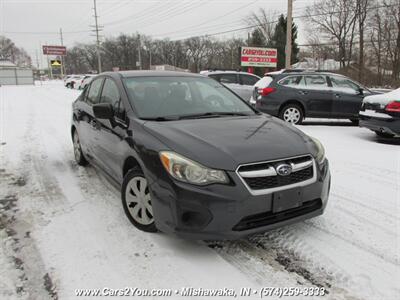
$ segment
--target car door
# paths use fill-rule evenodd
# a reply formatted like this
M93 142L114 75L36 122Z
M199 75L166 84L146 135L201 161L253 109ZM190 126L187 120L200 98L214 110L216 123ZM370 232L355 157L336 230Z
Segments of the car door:
M306 107L306 116L313 117L321 117L323 118L331 116L332 106L332 92L328 84L327 76L322 74L316 74L314 75L304 75L298 85L298 93Z
M239 77L241 87L243 96L242 98L247 101L250 101L252 94L254 90L254 84L258 82L260 78L256 76L245 74L240 74Z
M79 136L81 145L83 152L91 158L95 157L93 150L93 147L96 136L97 133L95 129L96 125L96 121L94 117L92 105L98 103L101 89L103 82L103 78L98 78L92 82L84 92L84 99L80 104L78 108L77 114L79 122L78 131Z
M349 79L343 76L329 76L330 81L332 88L333 97L332 114L335 117L357 117L361 107L364 95L360 90L360 86L353 82Z
M123 156L123 147L122 143L126 133L125 131L127 127L126 122L126 113L121 100L120 91L115 81L111 78L106 78L102 90L99 103L107 103L112 105L114 113L114 116L112 120L99 119L100 126L98 127L95 153L99 163L106 173L118 180L120 174Z

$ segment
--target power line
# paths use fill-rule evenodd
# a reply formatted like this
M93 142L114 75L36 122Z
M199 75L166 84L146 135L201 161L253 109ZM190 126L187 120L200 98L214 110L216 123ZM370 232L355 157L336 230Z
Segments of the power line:
M161 12L164 7L171 7L170 4L173 1L168 1L160 6L157 4L162 2L160 1L151 6L147 7L144 9L131 15L125 17L111 22L105 23L105 25L109 26L118 24L123 23L127 21L130 21L136 17L139 16L139 18L135 19L135 21L140 20L141 20L146 17L150 14L157 15ZM155 14L153 10L154 9L157 8L157 12Z
M209 3L208 1L204 1L200 0L196 3L189 3L185 6L180 7L178 10L171 9L163 13L165 14L162 15L158 17L162 20L160 20L155 22L145 20L141 23L135 25L140 27L143 28L168 21L170 17L176 17L183 14L188 11L199 7Z
M212 33L194 36L190 36L185 38L175 39L178 40L187 39L191 38L200 37L208 37L229 33L236 32L259 27L260 25L264 25L278 23L278 20L273 20L275 21L271 21L260 24L247 26L234 29ZM322 13L310 15L307 15L293 16L293 19L309 18L310 17L329 15L334 14L342 13L345 11L341 10L343 11L337 11L326 13ZM380 6L370 7L366 9L369 10L376 9L390 7L395 6L397 5L382 5Z
M197 28L202 25L212 23L219 20L221 18L223 18L230 15L243 8L246 7L250 6L257 2L259 2L259 0L256 0L252 2L239 7L231 11L229 11L221 15L212 18L215 20L207 20L202 22L198 24L193 25L185 28L187 32L187 29L196 28ZM182 30L178 31L168 32L160 34L161 36L168 35L168 34L182 32ZM206 28L218 26L216 25L214 25L212 26L206 26L208 27ZM241 22L243 21L239 21L237 22L233 22L236 23ZM232 22L228 23L225 24L232 24Z

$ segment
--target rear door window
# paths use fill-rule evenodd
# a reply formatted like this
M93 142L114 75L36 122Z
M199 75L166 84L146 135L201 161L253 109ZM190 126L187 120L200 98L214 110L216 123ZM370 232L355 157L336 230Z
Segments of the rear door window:
M243 85L247 85L251 86L255 85L255 84L259 79L258 77L249 75L241 74L240 75L241 82Z
M328 89L328 86L326 76L322 75L306 75L304 76L306 88L309 89Z
M90 104L94 104L98 103L99 99L99 96L103 81L103 78L99 78L92 82L89 89L87 93L86 101Z
M219 82L226 84L237 84L238 82L237 74L222 74L221 73Z

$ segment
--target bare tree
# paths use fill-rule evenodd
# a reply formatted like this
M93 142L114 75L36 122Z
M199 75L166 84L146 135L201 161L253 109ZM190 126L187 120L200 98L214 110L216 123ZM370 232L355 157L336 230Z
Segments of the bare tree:
M275 24L277 23L275 19L278 13L274 12L267 12L264 8L260 8L258 12L252 12L245 20L245 21L248 25L253 26L256 28L258 28L263 35L268 45L270 44L273 38L274 34Z
M392 65L392 79L396 80L400 78L400 0L384 0L385 10L385 15L387 19L385 23L385 41L387 45L387 51L390 57Z
M342 67L349 65L352 58L352 50L354 38L356 19L357 17L355 0L322 0L307 8L306 12L309 22L313 25L330 40L333 40L337 42L339 51L339 58Z
M17 65L26 66L30 66L31 64L31 59L27 52L22 48L17 47L12 40L3 36L0 36L0 59L5 59L10 61L16 64Z
M363 81L364 67L364 31L366 24L366 20L368 13L368 6L371 1L369 0L356 0L356 11L358 24L359 46L359 60L358 79L361 83Z

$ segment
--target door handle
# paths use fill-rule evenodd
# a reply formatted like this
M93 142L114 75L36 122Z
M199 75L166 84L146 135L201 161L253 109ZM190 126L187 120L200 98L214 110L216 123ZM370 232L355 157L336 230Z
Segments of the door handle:
M307 95L308 93L308 91L299 91L299 94L303 95Z
M334 94L336 98L340 98L340 94L336 93Z

